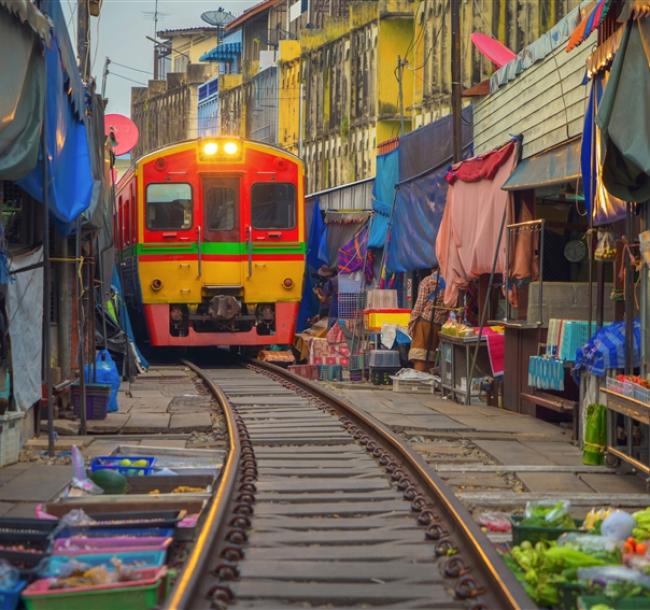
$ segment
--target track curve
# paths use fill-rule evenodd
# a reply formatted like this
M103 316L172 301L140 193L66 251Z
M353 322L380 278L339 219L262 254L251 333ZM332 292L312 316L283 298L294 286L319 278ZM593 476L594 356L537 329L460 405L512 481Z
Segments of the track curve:
M348 608L533 609L533 604L470 515L431 468L399 438L373 418L316 384L269 363L255 362L239 368L202 369L186 362L203 380L222 407L228 427L229 453L195 546L164 608L171 610L211 610L229 607L274 610L281 608Z

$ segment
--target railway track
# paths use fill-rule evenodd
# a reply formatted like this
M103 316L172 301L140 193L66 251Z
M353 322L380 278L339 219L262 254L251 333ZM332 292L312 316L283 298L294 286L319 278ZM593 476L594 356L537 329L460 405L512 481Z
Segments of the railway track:
M203 370L188 362L222 406L228 427L229 452L217 487L194 548L166 603L165 610L219 610L229 607L271 610L298 608L486 609L499 610L536 608L471 517L423 460L384 426L316 385L275 366L257 362L246 366Z

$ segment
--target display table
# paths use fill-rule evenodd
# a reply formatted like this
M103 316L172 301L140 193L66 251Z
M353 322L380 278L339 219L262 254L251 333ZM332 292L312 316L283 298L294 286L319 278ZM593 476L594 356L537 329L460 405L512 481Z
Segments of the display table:
M473 374L470 380L472 362L478 341L478 336L474 336L463 338L440 333L440 366L441 388L443 396L451 396L454 400L463 404L469 405L473 397L478 398L480 391L480 380L487 376L491 376L491 367L487 347L487 340L485 336L481 337L476 363ZM458 400L458 396L462 397L462 401Z
M650 404L624 395L607 388L602 388L601 392L607 396L607 443L606 452L610 455L629 464L647 475L650 475L650 443L645 447L639 447L635 456L632 431L632 420L645 425L650 425ZM618 414L624 416L625 428L627 436L627 445L624 449L616 443L616 422ZM645 455L641 456L644 451Z

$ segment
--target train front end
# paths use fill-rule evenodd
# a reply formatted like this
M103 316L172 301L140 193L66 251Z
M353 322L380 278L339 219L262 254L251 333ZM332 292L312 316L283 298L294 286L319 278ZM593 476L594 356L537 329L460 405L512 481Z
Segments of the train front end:
M138 219L137 268L142 316L150 344L156 346L257 346L292 343L301 295L305 256L303 167L297 158L272 146L230 138L211 138L179 144L141 158L136 167L138 198Z

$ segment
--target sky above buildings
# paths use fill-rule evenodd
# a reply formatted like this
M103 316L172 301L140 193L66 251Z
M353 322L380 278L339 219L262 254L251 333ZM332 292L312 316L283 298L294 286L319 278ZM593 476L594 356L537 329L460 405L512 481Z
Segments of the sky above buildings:
M106 94L109 100L106 112L130 115L130 87L146 85L148 79L153 78L153 43L144 36L154 37L154 13L156 6L156 0L104 0L99 18L91 17L91 44L92 72L101 88L104 63L107 56L111 59L110 72L106 84ZM237 16L245 9L257 3L257 0L158 0L158 31L165 29L208 25L199 18L203 12L221 7ZM61 0L68 22L68 26L72 40L76 44L77 0Z

